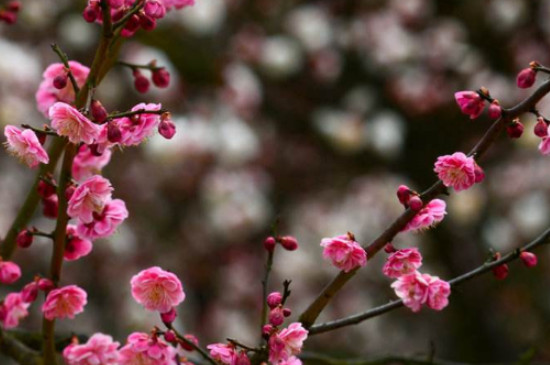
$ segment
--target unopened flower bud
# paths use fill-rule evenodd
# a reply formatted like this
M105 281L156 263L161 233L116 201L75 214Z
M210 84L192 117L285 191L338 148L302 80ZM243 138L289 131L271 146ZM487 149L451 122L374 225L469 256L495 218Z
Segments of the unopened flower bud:
M47 135L47 134L39 132L37 132L36 135L41 145L44 145L46 141Z
M31 303L35 301L37 297L38 293L38 283L34 281L24 286L21 292L21 299L26 303Z
M520 253L520 258L525 266L530 268L536 266L538 261L537 256L530 252L524 251Z
M76 188L72 183L68 185L65 191L65 198L68 200L70 200L72 196L76 189Z
M167 342L171 343L175 343L177 340L177 338L174 332L175 331L169 330L164 333L164 338Z
M407 205L410 198L412 192L408 187L404 185L400 185L398 188L397 192L397 196L401 204L405 205L406 206Z
M541 138L549 136L548 135L548 126L542 117L537 118L537 122L534 128L534 134L539 137Z
M140 17L140 24L143 30L144 29L146 31L151 31L155 29L156 27L156 19L155 19L144 14L141 14Z
M183 337L188 341L197 346L199 345L199 342L195 335L189 334L185 334ZM193 351L195 350L193 346L190 344L184 341L180 341L180 345L184 350L189 351Z
M269 323L273 325L274 326L278 326L284 323L284 319L285 317L283 313L282 308L278 307L277 307L270 310L268 318Z
M289 251L293 251L297 249L298 247L298 243L295 237L289 236L282 236L279 241L283 247L285 249Z
M269 307L272 309L280 305L282 301L283 296L282 295L280 292L272 292L267 296L266 301Z
M48 218L55 219L57 218L58 212L58 199L57 195L54 194L47 198L42 199L43 209L43 215Z
M148 91L150 84L149 80L138 70L133 71L134 81L134 86L137 91L141 93L145 93Z
M497 119L501 117L502 113L502 109L498 101L499 100L494 100L490 105L488 109L488 114L489 118L493 119Z
M289 317L292 313L291 309L289 308L283 308L282 312L284 316L285 317Z
M67 84L68 78L66 74L56 76L53 80L53 86L57 89L61 89L65 88Z
M46 278L40 278L38 281L37 285L39 290L46 292L47 292L51 290L56 286L54 284L50 279Z
M34 238L33 234L28 230L26 229L22 229L24 230L20 231L16 238L16 242L18 246L22 248L26 248L30 246L33 242L33 238Z
M122 133L120 129L116 123L110 122L107 126L107 138L109 142L113 143L117 143L121 141L122 139Z
M152 71L152 80L155 85L160 88L165 88L169 86L170 80L170 73L164 68L159 68Z
M14 24L17 20L17 14L14 12L10 11L0 10L0 21L3 21L8 24Z
M127 35L131 35L134 33L138 30L141 24L140 23L140 19L138 15L134 14L127 20L127 21L124 27L124 31L125 29L129 34Z
M504 280L508 275L509 271L508 265L504 264L492 268L492 271L496 279L500 280Z
M421 210L423 206L423 203L419 196L415 195L410 198L408 204L411 210L417 212Z
M393 247L392 243L387 243L384 247L384 251L389 254L389 253L393 253L397 251L396 250L394 246Z
M520 138L523 132L524 128L523 124L516 119L509 124L506 129L507 133L509 137L515 139Z
M161 315L161 318L164 324L168 326L169 325L176 319L177 315L177 313L175 309L173 307L170 311L163 313L159 314Z
M274 237L270 236L264 240L264 248L269 252L273 252L274 249L276 245L276 241Z
M271 334L274 328L271 324L267 324L262 327L262 333L264 337L269 337Z
M143 9L145 14L150 17L154 18L159 19L165 16L166 12L166 9L164 5L158 0L148 0L145 4L145 5Z
M38 195L43 198L47 198L56 193L56 187L49 182L43 181L45 180L41 180L38 182L37 189Z
M518 88L530 88L535 83L536 79L536 72L533 68L529 67L520 71L517 76L517 80L516 80Z
M99 18L100 14L100 10L98 5L95 5L98 3L91 3L91 4L87 6L84 10L82 14L85 21L89 23L93 23L94 22Z
M170 139L174 136L176 132L176 128L172 120L168 119L162 119L158 127L159 134L161 134L164 138L169 139Z
M90 107L90 109L92 117L96 123L101 124L102 124L106 121L108 114L106 110L103 106L100 101L96 100L92 100Z

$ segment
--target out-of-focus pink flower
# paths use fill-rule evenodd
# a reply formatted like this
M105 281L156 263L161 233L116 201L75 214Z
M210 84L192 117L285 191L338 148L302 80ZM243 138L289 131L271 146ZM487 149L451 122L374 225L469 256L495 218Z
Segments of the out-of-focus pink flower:
M470 119L474 119L478 117L482 112L484 108L485 104L484 100L477 92L473 91L461 91L454 94L456 101L460 108L462 113L470 116Z
M94 333L85 344L78 344L74 343L67 346L63 351L63 356L68 365L119 365L119 356L118 351L119 343L113 341L112 337L101 333Z
M21 162L26 164L32 168L36 167L40 162L45 164L49 163L49 156L40 143L39 140L34 131L29 129L21 130L16 127L11 125L7 125L4 130L4 134L7 139L5 145L9 153L19 158Z
M286 328L271 335L268 345L269 345L269 361L275 364L276 363L287 360L291 357L300 353L303 346L303 342L307 339L308 331L302 327L301 323L296 322L291 324Z
M387 260L383 268L383 273L387 276L393 278L397 278L403 275L411 273L417 270L422 264L422 257L417 248L408 248L404 249L398 250L390 255Z
M48 116L48 111L51 106L58 101L66 103L73 103L75 100L75 95L73 87L71 83L69 83L62 89L56 89L53 84L54 78L66 74L65 66L61 63L54 63L47 67L43 74L43 80L40 85L36 94L36 99L38 110L44 114L44 116ZM89 68L75 61L69 61L70 69L79 87L83 86L89 73Z
M112 235L123 221L129 216L124 201L118 199L114 199L106 204L102 212L98 214L97 213L93 215L94 218L92 222L88 223L79 223L77 229L78 234L91 240L102 238L106 238Z
M159 267L155 266L148 269L144 270L132 277L131 281L132 295L136 301L144 306L147 310L156 311L163 313L170 311L174 307L181 303L186 298L180 280L172 273L165 271Z
M75 315L84 311L84 307L87 303L87 293L79 287L75 285L70 285L50 291L48 294L42 307L42 311L46 319L51 320L58 318L68 318L73 319Z
M437 174L439 178L446 187L452 186L457 192L468 189L470 187L475 183L476 178L475 174L476 164L474 158L466 156L463 152L457 152L451 155L439 156L435 164L434 170Z
M398 297L403 300L404 305L412 309L413 312L419 312L423 303L425 303L428 297L428 292L429 286L425 277L420 272L414 271L416 272L399 277L391 286L395 291Z
M333 265L345 272L348 272L359 267L365 266L367 259L365 250L348 234L329 238L322 239L321 246L324 247L323 252L323 257L331 261Z
M497 119L501 117L502 113L502 109L498 101L499 100L494 100L490 105L488 109L488 114L489 118L493 119Z
M539 151L544 155L550 155L550 137L543 137L538 147ZM550 128L548 128L549 132L548 133L550 136Z
M404 228L403 232L414 230L426 229L434 226L442 220L446 214L446 204L444 200L438 199L433 199L420 210Z
M9 261L0 261L0 283L5 284L11 284L18 280L21 276L21 270L19 266L13 262Z
M70 105L63 102L57 102L51 106L48 112L52 127L59 135L68 137L69 141L75 144L81 143L91 144L98 138L100 131L100 127L96 124L92 122L76 109Z
M176 133L176 128L174 123L169 119L162 119L158 127L159 134L161 134L164 138L169 139L173 138L173 137Z
M176 350L158 337L150 337L147 333L135 332L128 336L127 344L119 350L120 361L119 365L176 365L175 357L176 355Z
M90 223L94 220L93 213L100 214L102 213L107 202L110 201L113 188L108 180L99 175L94 175L77 187L71 197L68 203L68 215L73 218L77 218L84 223Z
M83 144L79 149L79 150L73 161L72 172L72 176L75 180L80 182L96 174L99 174L103 168L110 162L112 151L106 148L100 156L93 153L89 146Z
M167 10L171 10L172 7L175 7L176 9L180 9L185 7L194 5L195 4L195 0L163 0L163 2Z
M235 361L237 355L234 346L230 344L217 343L211 344L206 347L209 351L211 357L215 360L227 365L232 365Z
M143 10L146 15L153 18L159 19L164 17L166 13L166 9L163 3L159 0L147 0L145 3Z
M521 88L530 88L535 83L536 79L536 72L533 68L529 67L520 71L517 76L516 82L518 87Z
M87 255L91 252L92 248L92 243L88 240L80 237L77 232L77 227L73 225L68 225L66 230L67 236L67 241L65 246L64 255L64 259L68 261L73 261L78 259Z
M29 315L27 310L30 305L30 303L23 301L22 297L20 293L9 293L4 300L3 304L0 307L0 321L2 322L2 326L6 329L14 328L18 326L20 320Z
M302 365L302 363L300 359L294 356L293 356L285 360L281 361L276 365Z
M427 274L422 275L427 279L429 287L428 292L427 305L431 308L435 310L441 310L448 305L448 298L451 292L450 285L449 283L445 281L440 279L436 276L431 276Z

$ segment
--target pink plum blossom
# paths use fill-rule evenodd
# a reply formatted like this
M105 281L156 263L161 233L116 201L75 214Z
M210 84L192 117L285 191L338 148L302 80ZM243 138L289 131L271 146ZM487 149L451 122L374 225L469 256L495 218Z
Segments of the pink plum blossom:
M211 344L206 347L209 351L211 357L215 360L223 364L232 365L235 361L237 355L234 346L230 344L217 343Z
M119 199L115 199L105 204L104 209L99 213L93 214L93 220L88 223L81 222L78 224L77 231L79 235L88 239L93 240L100 238L106 238L112 235L123 221L129 216L124 201Z
M540 143L538 147L539 151L544 155L550 155L550 126L549 126L547 127L546 128L547 132L547 136L542 138Z
M16 127L11 125L7 125L4 130L4 134L7 139L5 145L9 153L19 158L21 162L26 164L32 168L36 167L40 162L45 164L49 163L49 157L39 141L34 131L29 129L21 130Z
M147 333L135 332L128 336L127 344L119 350L120 359L118 365L176 365L175 357L176 355L176 350L159 337L150 337Z
M520 71L517 76L516 82L518 87L521 88L525 89L526 88L530 88L535 82L537 73L533 68L529 67Z
M24 301L20 293L9 293L4 300L2 305L0 307L0 321L2 322L2 326L6 329L14 328L18 326L20 320L29 315L27 310L30 305L30 303Z
M452 186L457 192L468 189L470 187L476 182L476 164L474 158L466 156L463 152L457 152L451 155L439 156L435 164L434 170L444 185L448 187Z
M79 236L77 232L77 227L73 225L68 225L66 230L67 236L67 241L65 246L64 255L65 260L69 261L73 261L78 259L87 255L91 252L92 248L92 244L90 241Z
M62 76L66 74L65 66L61 63L54 63L47 67L43 74L43 80L40 85L36 94L37 109L47 117L49 108L56 102L73 103L75 100L75 95L73 85L69 82L63 89L56 89L53 85L53 80L58 76ZM89 68L75 61L69 61L70 69L79 87L83 86L87 77L89 72Z
M415 272L401 276L391 285L398 297L402 299L405 306L411 308L413 312L418 312L424 303L427 303L429 307L436 310L440 310L447 306L450 293L450 284L437 277L415 271Z
M450 285L449 283L445 281L440 279L436 276L429 276L428 274L429 278L427 279L429 286L427 303L429 307L435 310L441 310L448 305L448 298L451 292ZM427 274L424 274L425 277Z
M329 238L322 239L321 246L324 247L323 252L323 257L326 259L331 261L333 265L345 272L348 272L359 267L365 266L367 259L365 250L354 240L352 236L348 234Z
M454 94L456 102L460 108L462 113L470 116L470 119L474 119L478 117L482 112L484 108L485 104L484 100L477 92L473 91L461 91Z
M63 351L63 357L68 365L119 365L119 356L118 351L119 343L113 341L112 337L101 333L94 333L85 344L81 344L73 343L67 346Z
M93 213L100 214L102 213L107 202L110 201L113 188L108 180L99 175L94 175L77 187L71 197L68 203L68 215L73 218L77 218L84 223L90 223L94 220Z
M403 275L411 273L417 270L422 264L422 257L417 248L408 248L404 249L398 250L390 255L387 260L383 268L383 273L387 276L393 278L397 278Z
M87 303L87 293L79 287L75 285L70 285L51 290L47 295L46 299L42 307L42 311L46 319L51 320L58 318L68 318L73 319L75 315L83 312L84 307Z
M170 311L175 306L181 303L186 298L180 281L177 276L160 268L155 266L140 272L132 277L131 281L132 295L136 301L144 306L148 310L163 313Z
M21 276L21 270L19 266L13 262L9 261L0 261L0 283L5 284L11 284L18 280Z
M159 125L161 116L157 114L150 114L145 113L127 117L116 119L109 123L114 123L119 127L122 134L121 145L128 146L138 145L153 134L158 126ZM161 109L161 104L151 104L139 103L131 109L132 111L143 110L148 110L157 111Z
M281 361L276 365L302 365L302 363L300 359L294 356L293 356L285 360Z
M433 199L420 210L407 224L403 229L403 232L414 230L426 229L434 226L442 220L446 214L446 204L444 200L438 199Z
M51 106L48 112L52 128L61 136L65 136L74 144L82 143L91 144L98 138L100 131L100 127L92 122L76 109L70 105L62 102L57 102Z
M308 331L302 327L302 323L296 322L291 324L286 328L278 332L272 334L269 340L269 361L274 364L280 361L284 361L300 353L303 346L303 342L307 339Z
M110 162L112 151L106 148L100 156L96 156L87 145L82 145L79 150L73 161L72 174L73 179L80 182L96 174L99 174L104 167Z

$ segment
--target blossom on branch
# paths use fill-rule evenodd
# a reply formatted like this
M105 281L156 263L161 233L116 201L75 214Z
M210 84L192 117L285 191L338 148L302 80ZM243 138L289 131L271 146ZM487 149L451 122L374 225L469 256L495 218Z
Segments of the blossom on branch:
M42 311L46 319L51 320L58 318L68 318L73 319L75 315L84 311L84 307L87 303L87 293L79 287L75 285L69 285L64 287L52 290L48 294L42 307Z
M67 239L64 252L64 259L68 261L73 261L87 255L91 252L92 248L92 243L88 240L79 236L77 232L77 227L73 225L68 225L66 231L67 235Z
M155 336L150 336L146 333L138 332L134 332L128 336L126 345L119 350L120 360L119 365L176 365L175 357L176 355L176 350L159 337Z
M119 199L115 199L106 203L101 213L93 214L93 219L91 222L87 223L80 222L77 228L78 234L91 240L94 240L100 238L106 238L112 235L118 227L129 215L124 201Z
M446 204L444 200L438 199L433 199L420 210L407 224L402 231L404 232L431 228L443 220L443 219L446 214Z
M20 293L9 293L4 300L0 308L0 319L2 326L6 329L14 328L18 326L20 320L29 315L27 310L31 303L24 301Z
M68 365L119 365L119 355L118 351L119 343L113 340L111 336L100 333L94 333L85 344L72 343L63 350L63 356Z
M418 312L425 303L431 308L436 310L440 310L447 306L450 293L450 285L437 277L415 271L415 272L401 276L391 286L395 291L397 296L403 300L403 304L408 307L414 312Z
M385 264L382 270L385 275L392 278L397 278L403 275L411 273L417 270L422 264L422 257L420 253L417 248L409 248L398 250L390 255L387 259Z
M136 301L144 306L148 310L163 313L170 311L172 308L180 304L186 297L180 281L177 276L156 266L140 272L132 277L131 282L132 295Z
M470 187L479 180L479 176L476 179L476 173L478 176L483 170L476 168L476 163L473 157L469 157L461 152L457 152L451 155L446 155L438 157L434 169L438 176L445 186L454 188L457 192L468 189Z
M112 151L109 149L105 149L99 157L92 151L88 145L82 145L79 150L73 161L72 170L72 178L80 182L96 174L99 174L104 167L110 162Z
M7 125L4 130L4 134L8 140L5 143L8 153L12 154L20 159L20 161L32 168L36 167L40 163L49 164L49 156L42 146L35 132L29 129L21 130L16 127L11 125Z
M355 241L353 236L349 234L328 238L322 239L321 246L324 247L323 252L323 257L326 259L331 261L333 265L345 272L348 272L359 267L365 266L367 261L367 256L365 250Z
M269 361L274 364L278 363L280 361L289 360L292 356L300 353L303 346L303 342L307 339L308 331L302 327L302 323L296 322L291 324L286 328L278 332L273 333L270 338L268 343L269 349Z
M106 204L110 201L113 188L108 180L99 175L95 175L88 179L76 188L70 199L69 199L67 212L70 217L77 218L84 223L90 223L94 221L94 213L98 214L102 213Z
M470 119L474 119L478 117L482 112L485 106L485 101L477 92L473 91L461 91L454 93L455 99L461 110L465 114L470 116Z
M76 109L68 104L62 102L58 102L51 106L48 113L51 120L51 127L61 136L66 136L71 143L77 144L82 143L91 144L99 137L100 128L98 125L92 122Z

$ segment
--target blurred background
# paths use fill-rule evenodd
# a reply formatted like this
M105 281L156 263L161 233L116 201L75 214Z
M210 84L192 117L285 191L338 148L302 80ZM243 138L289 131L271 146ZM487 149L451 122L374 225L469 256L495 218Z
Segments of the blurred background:
M64 265L64 284L74 283L88 290L90 300L86 312L73 321L60 321L60 328L69 333L109 332L122 343L131 331L146 331L161 322L131 299L129 279L140 270L157 264L176 273L182 280L188 298L179 308L178 327L199 337L202 345L234 338L253 345L259 340L261 285L265 258L262 242L278 217L280 233L297 236L301 248L293 253L277 251L271 290L281 290L283 279L292 279L290 302L295 318L338 271L321 257L320 239L352 231L364 245L374 238L402 211L394 192L403 183L420 191L435 181L433 164L437 156L470 149L491 123L486 114L473 122L460 113L453 96L454 91L484 87L507 108L532 92L515 88L515 74L533 60L550 66L550 0L523 0L403 1L197 0L195 7L170 12L153 33L140 32L123 46L121 60L145 64L153 59L170 70L173 80L168 90L152 88L146 95L135 92L130 70L116 67L100 86L98 97L109 111L126 110L139 102L160 102L173 113L178 132L172 141L156 136L140 147L117 152L104 172L116 188L114 196L126 201L131 216L111 239L96 241L91 255ZM550 251L539 249L539 265L531 270L513 262L508 279L500 283L489 274L456 288L444 312L398 310L353 327L311 337L305 350L333 356L375 358L387 355L424 355L434 349L436 357L457 361L512 361L531 351L537 360L550 360ZM488 176L483 184L446 198L449 214L438 228L422 234L404 233L393 242L398 247L418 246L424 257L423 272L449 279L482 264L490 249L505 252L535 237L550 225L550 161L537 151L538 138L533 135L534 118L527 114L521 120L526 126L522 139L512 141L502 136L481 163ZM99 31L98 25L85 23L80 15L86 2L63 0L25 0L16 26L0 25L0 125L26 123L39 126L47 122L36 110L34 95L46 66L57 60L49 45L56 41L71 59L90 65ZM323 313L319 321L334 319L386 303L396 297L381 270L385 254L381 253L366 266ZM4 152L0 156L0 232L6 232L35 175ZM27 283L37 273L46 274L51 244L38 238L30 249L16 253L14 260L22 265ZM22 328L39 329L40 316L37 302ZM33 224L46 231L54 223L38 216ZM550 105L546 99L539 104L543 115L550 117Z

